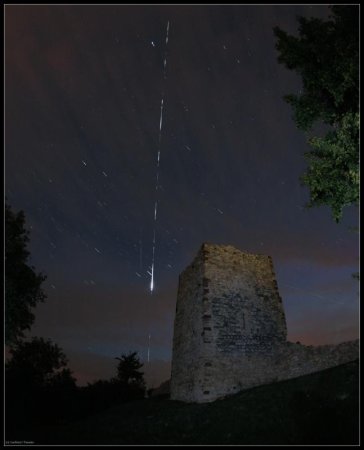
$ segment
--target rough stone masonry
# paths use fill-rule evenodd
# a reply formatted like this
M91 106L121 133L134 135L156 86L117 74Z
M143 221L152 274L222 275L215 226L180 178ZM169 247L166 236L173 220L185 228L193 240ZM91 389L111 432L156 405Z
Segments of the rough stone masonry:
M355 340L337 345L309 346L288 342L285 315L281 298L279 294L271 256L244 253L231 246L209 244L205 243L192 263L180 275L174 327L171 384L171 399L189 402L208 402L251 387L291 378L318 371L357 359L359 355L359 341Z

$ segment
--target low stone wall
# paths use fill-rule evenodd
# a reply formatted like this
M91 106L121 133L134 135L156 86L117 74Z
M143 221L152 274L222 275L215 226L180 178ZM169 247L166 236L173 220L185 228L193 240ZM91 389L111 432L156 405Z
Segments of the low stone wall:
M353 340L335 345L307 346L288 342L285 350L282 356L286 362L280 365L281 371L281 375L279 379L293 378L307 374L323 370L358 359L359 357L359 340Z
M183 401L208 402L257 386L294 378L316 372L355 360L359 358L359 340L355 340L336 345L308 346L288 342L275 348L271 355L250 355L230 357L222 355L211 362L203 361L204 378L200 380L200 390L197 383L194 387L194 398L189 399L172 397Z

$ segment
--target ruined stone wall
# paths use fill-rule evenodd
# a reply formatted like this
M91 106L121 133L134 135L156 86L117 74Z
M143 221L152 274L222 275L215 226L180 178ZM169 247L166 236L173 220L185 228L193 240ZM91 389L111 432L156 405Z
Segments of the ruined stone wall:
M276 364L280 371L277 375L280 380L293 378L326 369L355 360L359 358L359 339L351 341L345 342L335 345L308 346L287 342L282 354L277 354L276 358L281 360Z
M271 258L264 255L253 255L241 252L233 247L204 244L192 264L181 274L177 299L173 345L171 388L171 398L189 402L207 402L254 386L291 378L321 370L356 359L358 355L358 341L337 345L313 347L286 342L287 329L283 307L278 291Z

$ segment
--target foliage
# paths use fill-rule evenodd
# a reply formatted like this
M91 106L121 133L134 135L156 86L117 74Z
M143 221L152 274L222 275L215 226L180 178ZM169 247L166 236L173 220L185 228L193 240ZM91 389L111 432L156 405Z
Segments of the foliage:
M314 137L308 141L314 150L306 153L309 164L308 170L302 177L302 181L309 186L311 193L311 199L308 206L321 205L330 205L334 217L338 222L342 213L342 207L358 203L359 195L359 114L347 113L343 118L336 130L332 132L328 132L324 138Z
M121 358L114 358L120 361L117 368L118 373L116 378L122 383L130 386L139 387L144 390L145 386L143 372L138 371L143 365L139 360L137 356L137 352L129 352L129 355L121 355Z
M325 204L331 208L334 219L338 222L342 216L342 209L346 206L358 203L359 197L359 13L357 5L336 5L331 7L332 14L327 21L315 18L299 17L299 38L289 35L278 27L273 28L277 39L276 46L279 53L278 61L291 70L295 70L301 77L303 86L301 95L286 95L285 100L293 107L294 119L298 127L306 131L310 130L315 122L321 122L330 126L331 130L323 138L315 137L308 141L314 150L305 154L310 167L300 180L310 188L310 207Z
M38 422L43 424L51 423L60 418L70 416L70 407L74 402L78 390L70 370L66 367L67 361L66 356L57 344L53 344L50 340L35 337L30 341L20 341L10 348L11 358L6 363L5 383L6 393L5 407L8 433L16 433L19 427L32 427Z
M142 366L135 352L127 355L122 355L121 358L115 358L119 360L117 376L107 380L99 380L82 387L78 387L76 391L72 393L72 415L68 411L67 419L73 419L76 417L86 417L104 410L116 405L140 399L144 399L145 395L145 384L142 372L138 371Z
M109 380L99 380L93 383L89 383L86 387L79 388L80 394L80 399L79 406L81 415L86 416L106 409L112 406L120 404L138 398L143 398L144 396L142 392L122 383L117 378L113 378Z
M46 424L53 427L58 423L66 423L98 413L116 405L145 398L145 387L143 375L139 370L142 365L134 352L120 358L120 369L117 376L108 380L99 380L82 387L77 386L70 370L66 367L67 361L66 357L62 350L55 344L42 338L33 338L30 342L21 341L10 349L11 357L6 364L6 399L7 435L19 441L19 430L23 430L25 436L33 432L34 428L42 427Z
M19 341L16 346L10 348L11 358L6 364L7 379L16 380L17 384L30 386L33 388L57 387L64 386L75 386L75 381L71 374L70 370L66 368L67 363L67 359L60 347L49 340L45 340L42 338L34 337L29 341Z
M23 331L30 328L34 321L34 315L31 310L39 302L43 302L46 297L40 286L46 278L42 273L36 274L34 267L28 265L27 261L30 254L27 249L27 245L29 241L29 233L25 228L25 216L23 210L15 214L6 203L5 208L5 336L6 344L11 345L16 344L18 340L24 336Z

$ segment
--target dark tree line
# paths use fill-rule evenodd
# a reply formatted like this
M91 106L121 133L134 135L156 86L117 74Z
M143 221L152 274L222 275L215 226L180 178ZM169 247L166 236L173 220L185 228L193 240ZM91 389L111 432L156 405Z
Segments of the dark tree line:
M5 333L9 354L5 367L5 419L7 440L20 440L33 432L34 428L82 417L122 402L144 398L146 389L143 374L140 370L142 366L135 351L117 358L116 376L109 380L99 380L84 387L78 387L71 371L67 366L68 360L62 349L50 340L39 337L25 338L25 331L30 330L35 318L33 310L38 303L45 300L46 296L42 289L42 284L46 278L42 273L37 274L34 267L29 265L30 252L27 247L29 240L29 233L25 227L25 216L23 212L14 213L10 206L6 204L5 213Z

